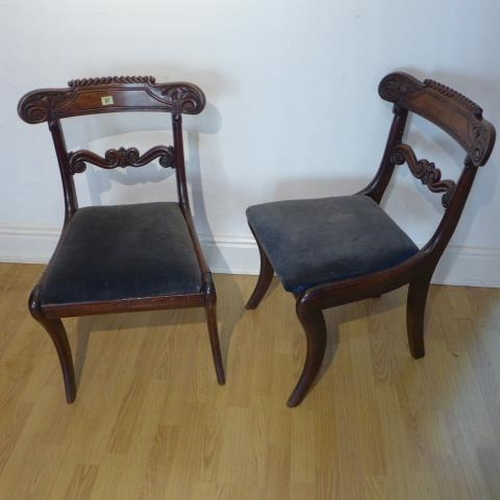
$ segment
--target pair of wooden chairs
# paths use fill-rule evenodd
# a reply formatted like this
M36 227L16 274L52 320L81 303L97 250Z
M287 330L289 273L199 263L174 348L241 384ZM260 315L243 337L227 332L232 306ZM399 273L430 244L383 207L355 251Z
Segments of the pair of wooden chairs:
M211 273L202 252L190 211L183 148L182 114L199 114L205 106L205 95L196 85L183 82L157 84L152 77L117 77L71 81L68 88L35 90L21 98L18 109L21 118L28 123L47 123L53 139L62 181L65 206L64 226L55 252L30 297L29 306L32 315L48 332L56 348L63 373L67 402L73 402L76 395L74 368L69 342L61 319L65 317L186 307L205 308L210 343L218 382L224 384L225 378L218 333L216 311L216 293ZM416 359L424 355L424 310L432 274L457 225L478 168L488 161L495 139L495 129L482 116L481 108L459 93L432 80L422 82L407 74L393 73L386 76L379 85L380 98L393 103L394 116L380 165L372 181L361 192L349 196L272 202L250 207L246 213L260 252L261 266L256 287L247 304L248 310L257 307L276 273L283 285L296 298L296 312L306 334L307 348L303 371L288 401L290 407L300 404L315 380L323 360L327 336L322 309L383 294L408 283L407 314L407 334L411 353ZM172 121L173 146L156 146L142 153L134 147L107 150L103 156L88 150L67 151L61 121L65 119L85 115L138 111L169 113ZM107 169L142 166L152 162L175 170L178 201L78 208L74 176L85 171L88 164ZM397 165L407 164L412 174L433 192L442 193L443 216L430 240L420 249L379 205ZM465 150L465 160L458 181L442 180L440 170L431 162L418 158L412 147L403 142L409 112L419 115L448 133Z

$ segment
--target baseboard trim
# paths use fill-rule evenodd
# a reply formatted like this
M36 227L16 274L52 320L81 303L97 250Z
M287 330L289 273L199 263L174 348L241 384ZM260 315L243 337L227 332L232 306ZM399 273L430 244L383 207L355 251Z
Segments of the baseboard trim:
M438 284L491 287L500 288L500 248L464 247L451 245L446 250L434 274L432 282ZM33 226L0 226L0 262L46 263L50 257L57 242L60 232L60 228ZM213 272L227 274L257 274L259 267L259 259L257 247L252 237L248 236L221 236L201 235L200 240L205 252L206 257Z
M466 286L500 288L500 248L468 247L449 245L445 251L434 273L432 280L433 284L440 284Z
M0 261L5 262L34 263L47 263L57 243L60 233L60 229L55 227L33 226L0 226Z

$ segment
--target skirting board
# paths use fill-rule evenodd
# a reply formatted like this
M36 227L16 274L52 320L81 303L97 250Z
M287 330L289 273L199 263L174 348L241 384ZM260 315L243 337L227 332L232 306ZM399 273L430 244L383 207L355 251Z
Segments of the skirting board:
M450 245L445 252L434 274L432 282L438 284L493 287L500 288L500 248L462 247ZM0 262L41 263L46 263L56 245L60 230L52 227L28 227L0 226ZM246 236L201 236L200 240L213 273L236 274L258 274L259 260L258 251L253 238Z

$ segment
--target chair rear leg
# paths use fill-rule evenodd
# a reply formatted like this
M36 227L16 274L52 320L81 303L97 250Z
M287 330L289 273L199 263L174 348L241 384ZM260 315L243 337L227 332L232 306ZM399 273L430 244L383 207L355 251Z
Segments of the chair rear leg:
M306 357L303 369L298 381L292 393L287 402L288 407L294 407L300 404L312 386L320 369L325 352L327 335L325 321L321 309L301 304L298 300L296 309L298 317L304 329L306 335L307 345Z
M270 286L274 274L274 270L267 256L258 241L257 241L260 257L260 270L258 280L254 290L246 305L246 309L255 309L263 298Z
M211 348L218 383L221 385L225 385L225 375L220 346L217 323L216 307L214 303L205 307L206 316Z
M424 319L427 296L430 284L431 275L423 275L412 281L409 285L407 299L407 308L406 312L407 330L408 341L411 354L415 359L419 359L425 355L424 336Z
M76 397L76 386L74 368L71 350L66 331L62 322L59 318L46 318L41 309L39 297L39 291L38 287L33 290L29 303L29 308L32 315L44 328L50 336L56 349L62 371L65 388L66 399L69 404L74 402Z

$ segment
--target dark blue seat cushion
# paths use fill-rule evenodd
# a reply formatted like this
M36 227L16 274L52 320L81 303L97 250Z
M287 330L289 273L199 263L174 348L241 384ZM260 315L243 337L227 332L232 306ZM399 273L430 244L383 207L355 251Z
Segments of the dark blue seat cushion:
M201 273L191 239L182 213L177 203L161 202L128 205L88 207L77 210L61 237L60 243L47 269L41 295L42 304L57 304L90 302L164 296L165 295L198 293L201 289Z
M361 195L316 199L280 201L251 206L247 210L247 215L250 226L273 266L285 289L297 294L310 287L366 274L385 269L402 262L417 252L418 248L400 227L369 197Z

